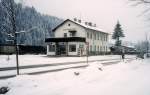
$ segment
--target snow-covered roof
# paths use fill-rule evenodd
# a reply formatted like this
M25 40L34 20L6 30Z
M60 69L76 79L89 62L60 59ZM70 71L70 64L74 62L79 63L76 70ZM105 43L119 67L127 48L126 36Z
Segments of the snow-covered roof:
M84 28L96 31L108 34L110 34L101 29L95 26L86 25L85 23L72 20L68 19L66 20L59 25L55 28L52 30L54 31L59 27L65 23L65 22L70 21L81 26L81 27L85 27Z

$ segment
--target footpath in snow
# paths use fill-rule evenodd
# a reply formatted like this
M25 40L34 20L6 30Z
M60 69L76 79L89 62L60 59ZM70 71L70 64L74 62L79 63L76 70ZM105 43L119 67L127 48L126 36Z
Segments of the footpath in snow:
M0 86L9 86L9 91L4 95L150 95L150 89L149 91L150 85L150 75L149 77L150 69L150 59L145 59L147 60L136 60L129 62L121 62L117 64L113 65L106 66L104 67L97 62L94 62L89 66L85 68L75 69L70 69L58 72L50 73L39 75L22 75L12 78L4 80L0 80ZM75 75L74 72L79 73L79 75ZM102 67L102 70L97 69Z

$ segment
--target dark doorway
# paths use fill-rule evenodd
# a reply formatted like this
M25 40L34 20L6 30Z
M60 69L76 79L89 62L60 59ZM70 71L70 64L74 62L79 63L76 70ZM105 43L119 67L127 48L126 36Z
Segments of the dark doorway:
M67 54L66 49L66 43L58 43L56 46L56 55L66 55Z

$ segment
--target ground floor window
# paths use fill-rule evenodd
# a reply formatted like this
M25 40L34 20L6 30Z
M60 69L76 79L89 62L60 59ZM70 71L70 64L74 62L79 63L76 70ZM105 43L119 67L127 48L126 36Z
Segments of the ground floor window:
M100 46L100 51L102 51L102 46Z
M69 45L69 52L76 52L76 45L72 44L73 45Z
M99 51L99 46L97 46L97 51Z
M96 53L96 46L95 44L94 50Z
M55 45L49 45L49 52L54 52L55 50Z
M90 45L90 51L92 51L92 45Z

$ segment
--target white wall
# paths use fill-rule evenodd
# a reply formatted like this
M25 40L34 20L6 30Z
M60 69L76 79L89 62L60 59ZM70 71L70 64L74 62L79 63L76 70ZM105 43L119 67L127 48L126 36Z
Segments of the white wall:
M47 55L55 55L56 54L54 50L54 52L50 52L49 49L49 45L47 45Z
M70 21L67 21L67 22L62 25L62 26L57 29L56 29L55 33L55 37L64 37L64 33L67 33L67 37L70 37L70 35L68 31L71 30L76 30L77 32L76 33L76 37L86 37L85 29L79 25L76 24ZM70 24L70 26L67 25Z
M109 48L108 48L108 41L109 41L108 35L104 33L101 32L95 31L94 30L86 30L86 36L87 36L87 31L89 33L89 37L90 37L91 34L92 34L92 39L91 38L86 38L86 42L88 42L89 43L89 52L91 49L90 49L90 45L92 45L92 51L95 51L94 49L95 49L95 45L96 45L96 51L99 51L99 52L106 52L107 51L108 52L109 51ZM106 40L101 40L104 39L104 36L106 36L107 37L107 41ZM95 33L96 33L96 40L94 36ZM97 35L100 34L99 39L99 40ZM107 47L107 50L106 49L104 50L104 47ZM98 46L99 46L99 50L98 50ZM101 50L100 47L101 47ZM101 39L101 38L103 38Z

